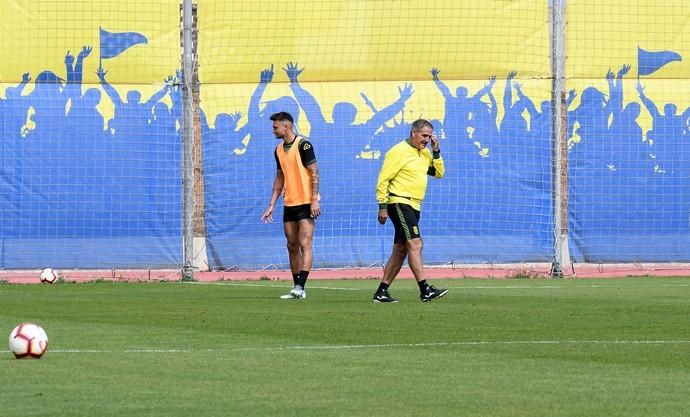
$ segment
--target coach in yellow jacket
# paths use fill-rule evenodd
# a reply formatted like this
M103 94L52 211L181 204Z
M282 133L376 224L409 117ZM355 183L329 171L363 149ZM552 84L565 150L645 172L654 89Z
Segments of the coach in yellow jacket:
M373 297L374 302L391 303L400 301L389 294L389 287L399 272L406 257L419 286L421 302L428 302L446 295L447 289L436 288L426 282L424 277L422 251L423 245L418 224L420 217L421 205L425 195L427 184L427 175L442 179L445 169L439 146L439 142L433 131L433 126L428 120L420 119L413 122L409 138L395 145L386 153L382 167L379 173L376 194L379 206L378 221L384 225L389 216L394 226L395 232L392 252L386 264L381 282ZM430 142L432 151L426 147Z

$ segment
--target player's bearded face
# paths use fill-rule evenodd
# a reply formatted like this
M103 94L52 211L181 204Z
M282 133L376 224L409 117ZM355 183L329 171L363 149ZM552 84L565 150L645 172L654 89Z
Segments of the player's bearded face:
M288 123L280 121L274 121L272 127L274 136L277 138L284 138L285 136L288 132Z

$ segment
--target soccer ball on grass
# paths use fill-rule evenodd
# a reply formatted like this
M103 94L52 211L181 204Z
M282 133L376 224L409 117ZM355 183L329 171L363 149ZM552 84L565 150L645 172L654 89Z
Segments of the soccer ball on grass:
M46 268L41 272L40 277L41 284L42 283L47 284L52 284L56 282L59 278L59 277L56 271L51 268Z
M21 323L12 330L9 339L9 347L14 356L19 359L24 358L31 358L38 359L46 352L48 344L48 338L46 332L41 326L31 323Z

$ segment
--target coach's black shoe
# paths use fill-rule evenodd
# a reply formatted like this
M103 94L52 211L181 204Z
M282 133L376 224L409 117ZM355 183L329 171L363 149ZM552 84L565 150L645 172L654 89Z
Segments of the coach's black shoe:
M420 298L422 302L429 302L435 299L443 297L447 294L448 290L440 288L438 289L430 285L427 287L425 292L420 294Z
M392 297L389 292L388 290L380 290L382 291L377 291L373 296L373 300L374 302L383 303L395 303L399 301L398 299Z

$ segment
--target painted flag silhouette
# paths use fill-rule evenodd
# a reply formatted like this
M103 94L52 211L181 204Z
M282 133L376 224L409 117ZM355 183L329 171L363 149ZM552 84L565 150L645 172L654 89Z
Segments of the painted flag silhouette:
M668 63L675 61L682 61L681 55L672 51L646 51L638 46L638 75L648 75L653 73Z
M100 31L100 57L103 59L107 59L115 57L119 55L132 46L139 44L147 44L147 38L142 34L135 32L124 32L116 33L107 31L101 28Z

